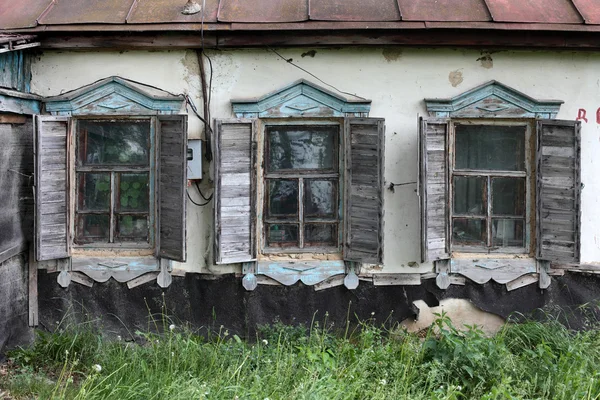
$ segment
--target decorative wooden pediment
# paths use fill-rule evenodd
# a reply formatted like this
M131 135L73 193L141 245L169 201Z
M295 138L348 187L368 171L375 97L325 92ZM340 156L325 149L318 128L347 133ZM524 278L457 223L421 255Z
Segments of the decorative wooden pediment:
M286 87L258 98L238 100L232 100L233 113L239 118L318 117L367 117L370 110L371 100L343 97L308 81L301 79Z
M548 119L555 118L563 101L559 100L538 100L531 97L499 82L493 80L450 99L425 99L427 110L430 116L435 117L466 118L537 118Z
M151 115L178 114L182 109L185 99L184 95L174 95L160 89L118 77L112 76L72 91L56 96L47 98L45 102L46 110L53 115L75 116L80 115Z

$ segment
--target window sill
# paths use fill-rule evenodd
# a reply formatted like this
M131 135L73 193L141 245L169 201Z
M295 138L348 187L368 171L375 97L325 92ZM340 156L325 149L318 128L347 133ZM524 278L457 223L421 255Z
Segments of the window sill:
M506 284L524 275L538 272L536 259L531 257L482 257L470 255L461 257L454 257L449 261L449 273L462 275L480 284L486 283L492 280L501 284Z
M112 278L122 283L129 281L149 272L155 272L160 270L160 263L158 258L146 256L136 256L126 257L118 256L114 257L108 256L86 256L76 255L71 258L71 271L81 272L97 282L105 282Z

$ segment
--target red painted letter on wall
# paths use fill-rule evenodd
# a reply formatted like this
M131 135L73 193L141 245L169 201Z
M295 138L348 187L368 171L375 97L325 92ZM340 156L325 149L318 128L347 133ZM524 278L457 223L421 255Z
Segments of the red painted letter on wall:
M577 121L582 120L584 120L587 124L588 120L586 117L586 110L581 108L578 111L578 115L576 119Z

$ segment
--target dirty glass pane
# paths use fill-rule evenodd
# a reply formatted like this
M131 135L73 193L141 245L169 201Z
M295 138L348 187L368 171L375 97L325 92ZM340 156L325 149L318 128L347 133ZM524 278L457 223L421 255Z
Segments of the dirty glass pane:
M268 207L267 215L270 217L295 216L298 214L298 180L269 180L267 185Z
M79 244L94 242L108 242L109 240L110 219L109 215L87 214L78 214L76 224L76 240Z
M499 170L510 171L525 171L525 134L526 128L522 126L473 125L456 125L455 132L455 169Z
M270 246L282 246L286 245L291 246L298 246L298 225L292 224L267 224L267 244Z
M78 165L131 165L144 166L149 164L150 132L150 124L148 120L99 121L85 120L78 121L77 143Z
M523 216L525 213L525 178L492 178L492 215L500 215Z
M453 218L453 227L452 232L454 244L471 245L487 245L486 235L486 221L482 219Z
M486 192L485 188L486 184L486 177L476 177L454 176L454 214L461 214L482 215L486 214Z
M509 247L525 247L524 234L524 220L496 219L492 219L492 241L494 246Z
M336 160L337 146L338 126L316 126L304 125L302 126L270 126L266 128L267 136L268 156L267 171L272 172L290 170L337 170Z
M333 224L306 224L304 228L304 239L305 245L322 245L333 246L337 245L337 225Z
M85 211L109 211L110 207L110 174L106 173L77 173L77 184L78 210Z
M117 215L117 238L123 241L148 241L148 221L147 216L129 215Z
M330 180L311 180L304 180L305 201L304 199L304 213L305 217L335 218L337 210L337 182Z
M149 211L149 177L148 173L119 173L118 176L118 205L117 209L120 211Z

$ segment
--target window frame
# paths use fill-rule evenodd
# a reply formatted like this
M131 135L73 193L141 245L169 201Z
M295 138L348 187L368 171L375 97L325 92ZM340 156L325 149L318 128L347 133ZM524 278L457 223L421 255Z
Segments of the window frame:
M71 117L71 124L69 132L69 181L70 185L69 194L70 204L69 217L70 245L74 256L94 254L94 250L104 251L111 250L117 251L119 256L137 256L154 255L156 248L156 234L157 198L156 194L157 182L157 159L159 152L157 146L158 141L157 116L143 115L79 115ZM111 170L111 216L114 212L115 200L113 175L119 172L148 172L149 178L148 242L130 241L109 243L103 242L76 243L76 230L78 205L77 196L77 172L82 168L77 166L77 140L79 121L91 121L106 122L110 121L145 120L149 121L149 167L128 167L120 166L95 168L99 170ZM110 229L112 230L116 222L111 217ZM94 167L82 167L93 171Z
M488 119L484 118L451 118L449 126L448 161L448 216L447 225L451 258L462 253L525 255L533 257L535 246L535 193L536 175L535 157L536 145L535 120L530 118L509 119L503 118ZM455 174L456 150L456 128L459 125L506 126L525 126L525 171L508 171L476 170L460 169ZM491 209L492 199L490 184L492 177L525 177L525 202L524 235L525 245L521 247L495 247L491 245L492 217ZM486 235L488 242L487 246L469 245L459 245L454 243L453 234L454 208L454 175L459 176L480 176L487 177L486 186L486 197L487 207L486 214Z
M279 254L289 258L296 254L301 255L322 253L331 256L337 256L342 257L344 228L344 197L345 157L344 151L345 147L345 131L344 118L310 117L311 118L258 118L257 137L257 166L256 185L258 202L256 233L258 254L257 258L259 259ZM305 223L300 206L304 201L304 192L301 187L304 180L311 179L337 179L337 244L333 246L318 246L298 247L294 246L282 247L268 246L266 237L268 220L266 215L268 198L267 193L267 185L268 179L299 179L299 213L298 217L299 235L298 240L302 246L304 234L303 230ZM266 129L271 126L303 126L324 126L329 125L338 127L338 136L336 140L337 152L334 156L337 163L337 171L320 173L310 170L294 172L286 171L280 173L268 172L267 165L268 146Z

